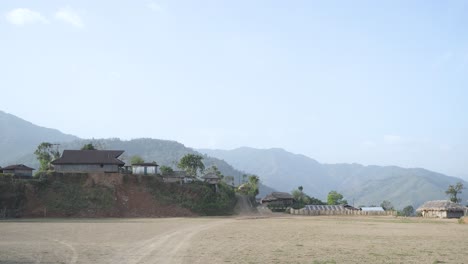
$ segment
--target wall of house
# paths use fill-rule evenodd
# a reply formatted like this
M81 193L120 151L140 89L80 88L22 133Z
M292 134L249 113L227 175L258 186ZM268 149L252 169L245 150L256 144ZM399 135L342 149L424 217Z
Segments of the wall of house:
M445 211L439 211L431 210L429 211L422 211L422 215L423 217L434 218L447 218L447 212Z
M464 212L462 211L458 211L460 212L447 212L447 218L459 218L464 216Z
M286 199L282 200L277 200L269 202L267 202L265 203L271 206L277 207L288 206L292 205L294 201L291 199Z
M118 165L104 164L102 166L99 164L85 164L81 165L69 164L63 164L59 165L54 165L54 168L56 172L116 172L120 171Z
M13 174L17 176L27 176L32 177L32 171L28 170L4 170L3 173L6 174Z
M134 174L151 175L155 175L157 172L157 167L149 166L133 166L132 169L132 173ZM146 174L145 171L145 167L146 169Z

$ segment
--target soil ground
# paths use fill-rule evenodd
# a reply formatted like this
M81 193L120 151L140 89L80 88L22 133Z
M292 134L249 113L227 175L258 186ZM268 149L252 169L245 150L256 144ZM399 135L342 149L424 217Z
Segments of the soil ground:
M468 224L457 224L457 219L449 220L413 218L375 217L290 216L282 214L248 215L225 218L218 217L139 219L29 219L0 221L0 263L468 263Z

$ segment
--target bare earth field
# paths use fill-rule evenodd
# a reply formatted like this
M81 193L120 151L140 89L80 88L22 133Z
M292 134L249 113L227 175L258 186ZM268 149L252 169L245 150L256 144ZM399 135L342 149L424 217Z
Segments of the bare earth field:
M374 217L336 217L326 216L312 217L280 215L282 216L222 218L211 217L189 218L137 219L37 219L7 221L0 221L0 263L468 263L468 224L458 224L456 220L430 220L418 218Z

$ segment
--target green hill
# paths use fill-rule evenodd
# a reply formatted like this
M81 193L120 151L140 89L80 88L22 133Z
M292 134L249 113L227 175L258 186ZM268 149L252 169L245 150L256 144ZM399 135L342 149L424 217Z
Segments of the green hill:
M27 121L10 114L0 111L0 164L3 164L9 161L17 159L31 152L31 147L39 144L45 141L54 143L59 142L70 142L79 138L75 136L65 134L55 129L46 128L35 125Z

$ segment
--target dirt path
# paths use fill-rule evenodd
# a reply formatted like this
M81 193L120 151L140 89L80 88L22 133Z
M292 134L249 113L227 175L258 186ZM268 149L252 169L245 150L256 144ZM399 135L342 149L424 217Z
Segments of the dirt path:
M187 256L184 252L189 248L191 239L195 235L208 229L226 224L233 221L230 219L221 219L216 221L197 225L193 225L186 227L177 228L176 230L172 230L156 235L150 239L137 243L133 246L122 252L117 253L108 263L126 263L130 264L151 263L182 263Z
M235 213L239 216L254 216L259 215L259 214L258 210L254 206L247 195L244 195L236 194L237 199L237 203L235 209Z

